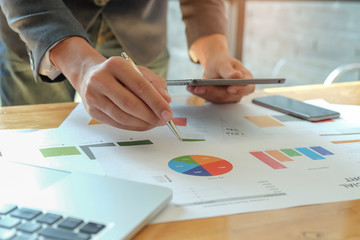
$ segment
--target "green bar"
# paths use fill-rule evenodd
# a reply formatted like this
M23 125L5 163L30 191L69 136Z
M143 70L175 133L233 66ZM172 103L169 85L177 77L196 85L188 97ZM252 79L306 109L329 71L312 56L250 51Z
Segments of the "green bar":
M81 155L81 154L78 149L74 146L70 146L68 147L60 147L48 148L40 149L40 151L44 157L54 157L59 156L76 155Z
M139 140L137 141L130 141L122 142L118 142L116 143L120 146L128 146L143 145L147 145L154 144L149 140Z
M281 149L282 152L291 157L298 156L302 156L301 154L296 151L292 149Z
M183 138L182 141L187 142L192 142L201 141L205 141L205 139L189 139Z

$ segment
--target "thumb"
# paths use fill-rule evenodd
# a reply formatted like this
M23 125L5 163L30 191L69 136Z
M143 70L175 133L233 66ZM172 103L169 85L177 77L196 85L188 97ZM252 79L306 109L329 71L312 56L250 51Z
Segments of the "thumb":
M229 63L228 64L224 64L219 67L219 76L222 78L227 79L242 78L243 76L242 72L236 69Z

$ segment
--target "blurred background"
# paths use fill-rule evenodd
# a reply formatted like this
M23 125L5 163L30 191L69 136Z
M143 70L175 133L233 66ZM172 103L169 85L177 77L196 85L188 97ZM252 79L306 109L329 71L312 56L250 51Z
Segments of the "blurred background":
M356 63L360 64L360 1L340 1L322 0L314 1L306 0L298 1L284 0L278 1L256 0L228 0L227 5L227 15L229 24L228 35L231 54L240 59L256 78L277 77L283 77L287 79L286 86L306 84L322 84L334 69L344 69L344 65ZM170 0L169 4L168 21L168 44L171 57L168 79L195 78L201 78L202 70L200 66L190 62L188 55L185 32L185 26L181 19L181 13L178 0ZM360 67L344 72L340 80L336 78L336 82L360 80ZM168 91L172 94L182 94L187 92L184 87L171 87ZM269 85L263 86L258 85L257 89L274 86Z

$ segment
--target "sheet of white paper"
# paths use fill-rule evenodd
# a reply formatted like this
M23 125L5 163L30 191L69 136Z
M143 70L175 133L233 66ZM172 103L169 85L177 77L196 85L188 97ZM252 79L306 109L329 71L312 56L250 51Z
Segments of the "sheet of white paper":
M352 155L352 158L358 159L359 163L360 161L360 106L354 105L331 104L322 99L314 99L305 102L322 107L334 110L340 112L340 120L336 120L339 122L334 126L330 126L326 128L318 129L318 134L328 141L336 145Z
M360 106L354 105L335 104L331 104L326 101L323 99L312 99L304 102L308 103L321 107L327 108L332 110L337 111L340 113L340 118L347 120L349 122L360 125L359 124L360 110Z
M77 139L71 137L71 135L76 133L69 131L63 131L60 129L45 129L29 132L7 132L0 131L1 138L6 140L0 142L0 150L4 158L14 161L46 167L72 171L82 171L100 174L104 174L104 172L97 161L89 161L88 159L84 158L80 147L79 149ZM6 138L2 138L5 134ZM81 141L86 143L86 140Z
M353 153L360 147L347 148L342 144L335 144L326 136L320 135L326 130L348 128L357 129L357 125L344 119L337 119L333 121L315 123L289 118L285 115L253 104L235 104L221 105L207 104L201 107L181 106L173 106L175 119L180 120L178 128L184 137L199 141L179 142L166 126L143 132L124 131L104 124L88 125L91 120L80 103L60 128L29 133L16 137L16 142L8 141L2 148L4 158L35 164L63 169L89 171L168 187L173 190L173 200L166 210L152 222L162 222L199 218L304 205L356 199L360 198L360 162ZM72 152L75 147L79 152Z

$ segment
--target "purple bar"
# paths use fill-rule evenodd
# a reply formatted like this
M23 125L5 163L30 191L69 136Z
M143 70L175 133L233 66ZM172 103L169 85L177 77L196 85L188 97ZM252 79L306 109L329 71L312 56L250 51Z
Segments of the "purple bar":
M315 151L324 156L329 155L333 155L335 154L325 149L320 146L315 146L317 147L310 147L311 149Z

